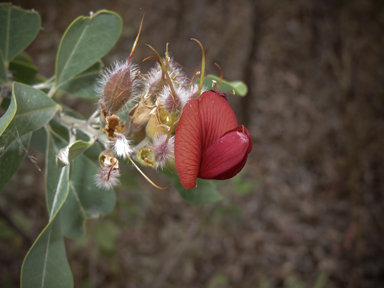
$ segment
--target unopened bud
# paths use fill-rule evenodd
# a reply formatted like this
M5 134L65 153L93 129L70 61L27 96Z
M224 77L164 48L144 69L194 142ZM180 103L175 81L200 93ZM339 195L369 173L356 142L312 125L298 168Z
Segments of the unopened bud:
M117 63L114 68L106 72L103 78L100 89L102 93L102 97L100 101L100 105L101 103L107 111L107 115L115 114L119 110L131 99L134 98L135 91L138 85L138 80L137 76L138 72L136 68L132 65L127 63L121 64Z

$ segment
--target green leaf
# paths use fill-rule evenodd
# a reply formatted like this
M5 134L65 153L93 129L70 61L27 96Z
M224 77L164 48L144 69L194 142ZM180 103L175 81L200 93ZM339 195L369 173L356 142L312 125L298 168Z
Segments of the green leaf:
M32 58L27 54L23 52L24 53L22 53L18 55L10 62L9 69L13 74L14 81L21 82L27 84L34 84L36 81L35 77L38 71L38 67L34 65Z
M39 14L35 11L27 11L10 5L6 3L2 3L0 6L0 50L2 51L5 62L9 62L27 47L35 38L39 31L41 24L41 19Z
M218 91L226 93L230 92L231 90L235 90L235 94L239 95L240 96L244 96L248 93L248 89L245 83L241 81L235 81L231 82L224 80L222 80L221 84L218 90ZM217 86L220 80L220 77L215 76L210 74L211 75L207 75L204 79L203 85L207 87L212 87L212 80L215 81Z
M238 95L242 96L246 96L247 92L248 92L248 88L246 84L244 82L240 81L232 81L234 82L229 82L229 83L237 93Z
M44 126L55 114L58 108L57 104L44 93L30 86L19 83L13 83L13 96L16 100L15 107L17 107L17 111L0 140L0 147L27 133L37 130ZM12 101L5 115L1 119L8 113L9 109L13 108ZM5 120L4 122L10 121L9 120L11 113ZM5 127L0 122L1 128Z
M0 118L0 136L1 136L13 118L15 114L17 109L17 105L15 95L12 93L10 105L8 106L7 110L4 115ZM2 143L4 142L0 140L0 147L6 143Z
M38 130L33 132L32 135L32 137L30 145L32 147L41 153L44 154L46 153L46 143L47 145L46 132L44 127Z
M63 147L65 144L59 140L49 133L47 134L46 169L46 194L47 208L51 219L61 205L65 201L63 201L67 196L69 189L69 166L65 166L64 168L58 168L55 164L56 155L57 155L61 147Z
M1 86L8 83L7 70L5 64L4 58L0 49L0 86Z
M71 165L70 193L63 207L61 218L62 222L63 232L65 236L72 238L80 237L84 232L85 222L87 218L93 218L111 213L115 206L116 202L116 197L113 189L101 190L96 186L94 177L99 171L96 165L84 156L82 155L74 160Z
M61 222L63 234L70 238L76 238L81 236L84 232L85 222L87 218L93 218L111 213L115 206L116 202L116 197L113 189L101 190L96 186L94 177L100 171L92 161L88 159L84 153L72 161L71 166L69 195L61 211ZM56 129L51 132L59 137L53 137L54 145L50 145L55 148L52 154L51 158L59 153L60 149L64 147L68 144L65 133L65 129L61 129L62 126L57 122L53 120L49 123L54 125ZM51 168L53 173L59 174L60 169L55 165ZM92 149L95 145L88 149Z
M17 170L27 153L26 152L29 146L32 134L33 133L29 133L12 142L1 148L0 155L0 190L1 192Z
M94 138L91 138L89 142L81 141L83 140L78 140L61 149L58 154L56 158L56 163L59 168L61 168L67 165L75 158L80 155L91 146L95 143Z
M61 86L59 90L87 99L92 99L98 97L95 93L94 89L100 75L101 65L101 61L97 62L85 71L79 74L66 83Z
M60 215L56 214L54 218L49 223L41 233L29 251L24 260L21 273L21 288L41 288L46 287L65 288L69 288L74 286L73 278L66 255L64 239L61 233L60 222Z
M46 194L49 217L49 223L39 236L29 251L24 260L22 268L21 281L21 287L25 288L48 287L56 287L65 288L74 287L73 279L66 255L64 242L60 225L60 211L68 195L69 189L69 165L61 169L56 167L55 162L56 153L59 149L52 135L48 132L47 139L46 176Z
M55 85L57 88L70 80L78 74L84 71L96 62L108 52L114 45L117 41L121 33L122 27L122 21L120 16L115 13L109 11L103 10L89 17L79 17L72 23L66 31L61 41L56 61L56 81Z
M175 188L179 193L184 200L189 203L195 205L205 205L214 203L221 200L222 196L217 192L216 186L213 181L200 179L197 179L197 187L188 190L183 187L180 182L178 175L166 171L162 171L170 180Z

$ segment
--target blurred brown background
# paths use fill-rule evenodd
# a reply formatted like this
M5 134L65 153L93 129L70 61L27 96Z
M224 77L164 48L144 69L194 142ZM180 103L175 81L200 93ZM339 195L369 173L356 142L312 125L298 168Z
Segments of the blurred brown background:
M145 8L146 17L134 59L137 63L154 53L144 44L149 43L163 55L167 41L176 61L193 71L200 70L201 50L190 38L199 38L207 52L207 73L219 74L214 62L220 63L226 80L244 80L249 86L249 95L244 98L234 96L229 99L241 124L245 124L253 138L253 150L244 172L234 179L223 182L219 188L225 201L206 207L195 207L183 202L174 190L158 191L146 183L137 172L127 169L122 187L117 190L118 203L114 212L103 219L88 221L86 237L67 241L67 252L77 287L290 287L384 287L384 70L384 3L380 1L322 1L308 0L286 1L269 0L205 1L153 1L49 1L13 1L15 5L38 11L42 17L43 29L27 51L33 56L43 75L52 76L54 69L54 59L62 34L74 18L104 9L114 10L122 16L124 23L123 35L117 45L103 60L107 64L117 59L127 58L138 30L142 14L140 7ZM47 222L45 207L43 173L38 173L32 163L26 161L0 196L0 206L5 214L0 219L0 287L18 287L22 260L34 240ZM67 97L67 104L89 115L96 107L91 103ZM8 217L25 232L24 238L11 227L4 217ZM146 170L156 182L168 183L159 173ZM147 60L141 67L145 72L153 63ZM43 156L39 155L40 167L44 166Z

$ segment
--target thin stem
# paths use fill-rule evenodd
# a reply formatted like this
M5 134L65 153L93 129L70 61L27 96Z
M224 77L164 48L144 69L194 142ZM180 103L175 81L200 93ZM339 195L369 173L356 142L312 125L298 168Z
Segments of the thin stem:
M48 94L48 97L52 98L52 97L55 93L57 90L56 86L54 85L51 89Z
M201 43L201 42L194 38L192 38L190 39L196 42L200 45L202 52L202 66L200 76L200 78L201 76L198 90L198 94L200 97L203 84L205 73L205 54L204 49Z
M92 138L96 138L106 147L110 144L105 134L100 132L102 130L97 130L91 127L87 121L78 119L64 114L62 114L61 116L60 114L60 119L61 123L67 127L68 129L73 128L75 128L87 135L88 137Z
M89 125L92 124L96 117L99 115L100 111L97 109L89 118L87 121L87 122Z
M149 183L155 187L159 189L164 190L170 187L172 185L168 185L167 187L161 187L157 185L150 179L149 178L136 164L127 153L126 156L135 167Z

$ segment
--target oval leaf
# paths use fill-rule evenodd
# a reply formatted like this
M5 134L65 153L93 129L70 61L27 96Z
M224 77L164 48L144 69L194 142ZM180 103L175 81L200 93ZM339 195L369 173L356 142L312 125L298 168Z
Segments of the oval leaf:
M101 190L95 185L94 177L99 171L96 165L84 154L72 160L71 167L70 186L68 196L61 210L61 226L64 235L70 238L80 237L84 232L85 222L87 218L93 218L111 213L115 206L116 202L116 197L113 189ZM62 126L58 123L52 120L49 125L55 123L55 130L52 132L59 137L52 137L53 142L50 146L49 158L54 160L53 156L68 143L65 137L65 133L59 132ZM51 175L54 173L56 175L49 178L58 178L61 169L55 166L53 160L46 165L49 167ZM52 203L52 196L47 193L47 198L49 197L48 203ZM47 187L54 185L47 182ZM93 149L94 145L88 149Z
M248 93L248 89L245 83L241 81L236 81L230 82L223 79L219 88L218 91L226 93L230 92L231 90L235 90L235 94L239 95L240 96L244 96ZM217 86L220 80L220 77L213 75L209 74L211 75L207 75L204 79L204 86L208 87L212 87L212 81L216 81Z
M41 19L39 14L35 11L27 11L10 5L6 3L2 3L0 6L0 49L6 62L10 61L26 48L34 39L38 33L41 25Z
M222 196L219 194L213 181L203 180L198 178L196 182L197 183L197 187L188 190L183 187L180 182L178 175L163 171L163 172L170 180L175 188L179 193L182 198L187 202L194 205L206 205L214 203L218 201L222 200Z
M69 189L69 165L62 169L55 167L55 156L59 148L56 144L53 136L48 133L47 138L46 173L46 196L49 215L49 223L39 236L29 251L24 260L22 268L21 281L21 287L27 288L46 287L55 287L66 288L73 287L73 279L66 255L64 242L60 225L60 211L68 195Z
M65 33L61 41L56 61L56 81L55 86L58 88L78 74L88 68L106 54L112 48L119 38L122 28L122 21L120 16L112 12L103 10L89 17L79 17L71 24Z
M25 134L36 130L44 126L55 114L58 108L57 104L44 93L30 86L19 83L13 83L13 97L15 98L17 105L17 111L13 118L0 140L0 147L6 143L8 143ZM7 111L12 107L12 101L11 104ZM6 122L10 117L11 113L8 118L3 122ZM4 123L0 123L1 126Z
M27 153L26 152L29 146L32 134L33 133L28 133L7 145L2 147L0 153L0 191L2 191L5 186L12 177L17 170Z

